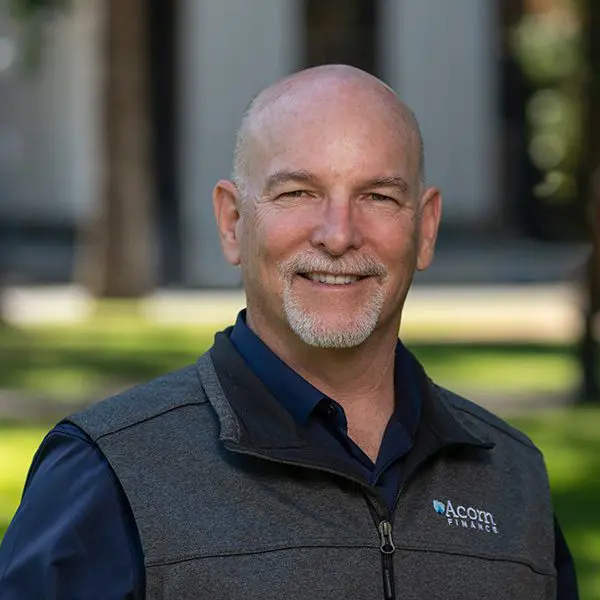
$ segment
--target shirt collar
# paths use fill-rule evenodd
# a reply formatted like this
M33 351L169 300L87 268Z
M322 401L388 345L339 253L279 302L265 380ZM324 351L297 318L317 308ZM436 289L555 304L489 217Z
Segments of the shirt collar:
M298 424L306 426L311 415L317 406L326 396L296 372L277 356L246 324L246 310L239 313L230 336L231 342L251 369L274 397L293 417ZM397 420L412 439L420 418L421 405L419 390L413 371L413 362L406 348L398 341L395 356L395 376L396 404L393 418Z
M294 418L299 424L303 425L307 423L312 412L325 395L297 373L278 357L246 324L246 311L242 310L238 315L236 322L231 333L230 340L252 370L274 397Z
M299 425L292 415L273 396L232 344L230 338L233 327L216 334L214 343L209 352L198 359L197 368L204 393L216 412L220 425L220 440L232 451L257 453L268 458L311 466L321 467L326 463L329 467L342 473L352 469L347 461L332 455L323 456L321 440L317 443L313 431L309 428ZM446 392L431 382L416 359L406 350L412 364L421 406L421 412L413 448L409 455L413 458L413 469L441 448L458 445L483 449L490 449L495 445L481 435L481 429L465 418L452 400L448 401Z

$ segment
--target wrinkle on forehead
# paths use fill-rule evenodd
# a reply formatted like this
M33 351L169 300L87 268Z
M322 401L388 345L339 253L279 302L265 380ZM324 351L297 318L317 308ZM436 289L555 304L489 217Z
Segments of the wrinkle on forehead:
M424 179L423 143L419 126L413 112L399 98L391 88L373 76L359 69L344 65L326 65L305 70L282 79L258 94L250 104L244 115L236 140L233 179L243 197L251 195L250 180L261 155L269 152L269 142L277 133L279 124L288 116L310 119L324 103L337 101L345 103L352 101L358 106L364 106L365 114L371 111L381 117L389 118L399 135L407 140L420 180Z

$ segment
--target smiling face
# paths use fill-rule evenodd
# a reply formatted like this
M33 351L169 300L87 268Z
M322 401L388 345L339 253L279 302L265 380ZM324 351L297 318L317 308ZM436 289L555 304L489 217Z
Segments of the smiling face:
M280 338L291 332L306 344L327 348L346 348L360 345L379 330L398 331L401 309L416 268L425 268L431 259L439 217L439 195L434 189L423 192L419 179L419 148L389 90L365 78L324 77L293 84L269 103L254 120L251 135L252 153L243 199L231 182L220 182L215 190L215 206L225 254L234 265L240 262L247 298L249 324L264 340Z

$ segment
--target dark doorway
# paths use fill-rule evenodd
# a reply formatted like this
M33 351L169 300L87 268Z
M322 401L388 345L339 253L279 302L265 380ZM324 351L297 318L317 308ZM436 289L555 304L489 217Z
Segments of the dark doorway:
M378 0L305 0L305 43L306 53L304 67L341 63L355 66L376 75L378 70L376 51L376 29Z
M149 39L151 111L153 124L154 146L153 160L154 164L157 190L157 231L160 242L160 269L159 284L166 285L181 282L181 257L180 212L177 180L178 146L177 91L178 87L177 72L177 24L178 0L150 0L149 5L150 16Z

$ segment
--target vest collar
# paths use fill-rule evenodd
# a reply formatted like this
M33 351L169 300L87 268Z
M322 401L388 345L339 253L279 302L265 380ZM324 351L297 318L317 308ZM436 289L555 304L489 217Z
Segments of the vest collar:
M204 391L217 414L221 424L220 438L230 449L257 454L279 460L286 460L341 469L349 469L350 462L337 465L322 465L327 459L322 450L313 446L307 433L270 393L241 357L229 340L230 329L216 334L214 346L197 363ZM423 399L421 419L417 432L413 449L407 457L407 473L412 462L416 468L427 457L449 446L459 446L486 449L491 449L494 445L471 430L467 424L461 422L442 390L432 383L417 360L413 357Z

